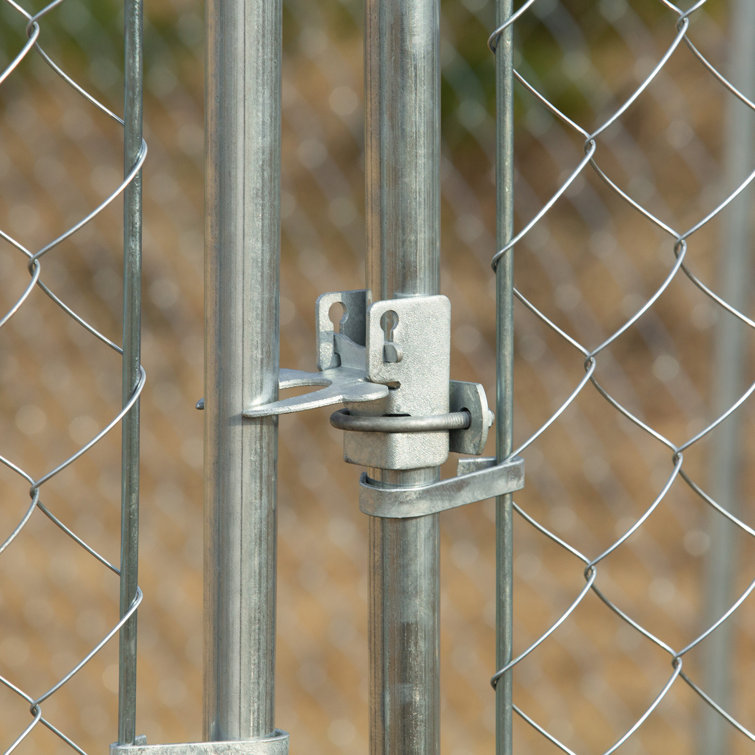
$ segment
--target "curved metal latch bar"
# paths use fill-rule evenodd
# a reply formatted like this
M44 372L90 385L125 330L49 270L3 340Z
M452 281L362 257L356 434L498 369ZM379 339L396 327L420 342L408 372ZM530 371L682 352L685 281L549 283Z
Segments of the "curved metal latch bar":
M386 518L407 518L425 516L520 490L524 485L524 461L520 456L497 465L494 458L481 458L470 460L461 460L460 467L464 469L473 466L476 470L421 487L401 488L383 488L363 474L360 481L360 510L371 516Z

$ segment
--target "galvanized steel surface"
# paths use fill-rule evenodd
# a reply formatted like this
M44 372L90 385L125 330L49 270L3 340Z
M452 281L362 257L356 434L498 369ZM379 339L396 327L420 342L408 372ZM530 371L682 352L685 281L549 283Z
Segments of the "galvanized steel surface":
M139 172L124 190L123 344L122 403L126 407L141 378L142 225L142 176ZM138 399L122 421L121 504L120 615L127 615L138 594L139 490L140 455L140 409ZM143 139L143 0L128 0L124 5L124 174L128 176L139 159ZM119 713L118 742L131 744L136 737L137 649L137 617L135 612L123 626L119 634Z
M496 0L496 28L488 39L488 45L495 54L496 128L495 180L496 186L496 239L498 248L505 248L513 234L514 214L514 159L515 153L514 130L514 65L513 0ZM495 268L496 284L496 412L498 419L496 430L496 461L500 464L511 456L514 438L514 248ZM496 499L496 664L500 669L511 661L513 650L514 602L514 571L513 495L509 493ZM513 676L506 672L495 687L496 705L496 755L510 755L513 751Z
M367 230L367 287L373 301L439 293L440 247L440 105L439 0L422 0L409 4L396 0L369 0L365 7L365 143ZM408 755L428 755L440 749L439 629L440 608L438 515L398 521L369 518L369 574L370 752L374 755L402 752ZM439 472L436 468L410 469L403 471L369 469L369 476L386 485L408 487L438 480ZM443 397L424 407L423 415L448 412L447 388ZM447 354L439 372L447 385L449 358ZM402 436L384 436L391 445ZM344 442L349 445L353 434L346 434Z
M207 4L206 130L205 383L205 740L248 740L269 735L275 729L274 710L278 417L243 417L245 408L277 399L279 358L279 316L278 293L280 246L279 212L280 162L281 2L216 1Z
M393 295L373 302L367 312L366 335L366 368L370 381L391 387L385 399L363 407L347 407L355 413L424 416L435 416L449 413L450 352L450 303L445 296L409 296L394 299ZM344 435L344 458L351 463L372 467L408 470L440 465L449 458L449 437L447 433L383 434L357 432ZM411 239L404 239L400 247L410 259L409 267L416 263ZM368 193L375 191L392 192L393 186L387 184L367 188ZM386 262L401 272L402 268L386 250ZM393 322L386 326L386 317Z
M739 202L731 208L729 220L720 231L722 249L730 250L718 264L722 298L738 310L747 310L755 263L755 223L752 203ZM746 516L746 487L743 483L741 444L744 431L743 412L737 412L728 419L726 430L713 448L710 460L711 495L731 514L740 518ZM705 618L710 624L725 612L733 597L733 587L741 546L725 518L713 510L709 513L712 556L707 569L705 589ZM747 382L747 332L733 317L719 319L715 340L715 363L728 366L718 371L714 380L712 405L715 411L725 411L741 394ZM732 643L735 633L732 622L725 622L708 641L704 685L710 696L725 710L729 710L733 702L732 685ZM732 34L733 58L730 75L744 93L755 91L755 5L744 0L737 0L733 6L738 22ZM726 124L725 181L730 185L736 182L741 166L755 164L755 117L743 117L737 100L731 97L725 112ZM699 755L713 751L727 741L729 723L714 709L708 707L703 716L702 734L698 746Z
M402 487L387 487L363 474L360 483L360 510L368 515L387 518L407 518L432 515L451 509L520 490L524 487L524 465L522 460L514 458L499 464L486 464L487 459L475 459L479 464L478 468L461 475L420 486Z

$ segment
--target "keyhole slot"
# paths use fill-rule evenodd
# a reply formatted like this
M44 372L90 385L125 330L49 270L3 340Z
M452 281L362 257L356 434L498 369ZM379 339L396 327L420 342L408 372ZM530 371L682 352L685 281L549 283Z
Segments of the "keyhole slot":
M384 335L383 358L384 363L397 363L401 361L403 355L401 349L394 342L394 331L398 324L399 320L397 313L393 310L387 310L381 317L380 322Z
M385 342L393 342L393 332L398 324L399 319L397 313L393 310L386 310L381 317L380 323L385 335Z
M341 302L334 302L330 307L328 312L329 318L333 326L334 333L340 333L345 320L347 312L345 305Z

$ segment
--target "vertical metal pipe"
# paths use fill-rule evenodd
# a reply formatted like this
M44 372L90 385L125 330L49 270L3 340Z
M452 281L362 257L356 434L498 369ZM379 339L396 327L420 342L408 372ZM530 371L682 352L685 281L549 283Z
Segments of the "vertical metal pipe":
M513 26L509 26L500 37L496 49L496 99L497 121L496 135L497 237L498 249L503 248L513 234L514 123L513 108ZM505 459L513 449L513 316L514 256L512 249L500 259L496 272L497 373L496 396L496 454L499 461ZM496 664L500 669L511 660L513 631L513 497L509 494L496 499ZM512 675L508 673L500 678L496 687L496 752L500 755L510 755L513 751L512 726ZM513 0L496 0L496 25L502 25L513 11Z
M367 285L373 299L435 294L439 291L440 213L439 161L440 145L439 0L367 0L365 52L366 67ZM369 519L370 581L369 635L370 653L370 749L372 754L435 755L439 750L439 544L438 515L408 520ZM438 479L438 469L419 469L400 472L370 469L370 477L388 485L417 485Z
M142 196L142 177L139 171L124 192L124 263L123 310L122 401L125 406L140 381L141 343ZM122 420L121 552L120 557L120 613L125 615L136 596L138 587L139 465L139 404L138 400ZM142 145L142 88L143 54L142 48L143 0L124 0L124 171L127 176L137 161ZM135 740L137 617L134 613L122 628L119 637L119 688L118 743L131 744Z
M440 135L439 10L439 0L419 0L410 4L397 0L367 0L365 45L367 248L367 285L374 299L384 299L399 295L428 295L438 293L440 282L440 188L439 183Z
M281 41L281 0L208 0L206 7L207 50L206 85L205 422L205 738L210 741L255 739L273 733L275 631L277 422L276 418L241 419L244 406L276 400L279 368L279 245Z
M720 292L724 299L737 309L746 312L751 283L753 223L752 201L743 196L728 209L722 235L723 255L720 268ZM725 612L734 600L733 587L738 555L735 533L732 525L718 513L712 511L709 529L711 536L706 578L705 627L710 626ZM745 389L746 332L744 326L726 313L721 313L715 340L715 359L714 412L719 415L732 405ZM741 412L736 412L719 430L712 452L711 487L715 500L737 517L741 508L742 457L741 446L744 441ZM749 97L755 90L755 4L750 0L736 0L731 7L731 62L729 69L731 80ZM724 184L730 188L742 179L742 166L751 165L755 151L755 119L752 112L732 97L728 110ZM726 622L711 636L706 645L705 689L717 703L726 709L731 700L732 642L732 622ZM706 706L699 745L699 753L729 752L730 725L718 714Z
M374 518L369 519L370 598L369 617L370 672L370 752L374 755L435 755L440 751L439 686L439 538L438 515L397 520ZM370 471L370 477L384 483L405 486L426 484L439 478L435 469L395 473Z

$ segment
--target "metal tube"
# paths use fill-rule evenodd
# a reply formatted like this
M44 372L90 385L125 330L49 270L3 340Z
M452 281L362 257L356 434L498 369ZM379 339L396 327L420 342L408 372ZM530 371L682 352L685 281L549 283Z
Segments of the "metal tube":
M142 175L139 171L124 191L124 258L123 313L122 398L125 407L140 381L141 345L142 194ZM125 615L136 596L138 588L138 564L140 412L138 399L122 421L121 524L120 585L120 616ZM142 48L143 0L124 0L124 173L128 176L139 157L143 139L142 132L143 110L142 106L143 52ZM135 741L137 617L135 612L121 629L119 637L118 743L131 744Z
M440 148L439 0L367 0L365 52L366 69L367 285L372 299L435 294L439 291L440 211L439 163ZM372 754L435 755L439 750L439 535L437 515L414 519L394 520L369 518L370 586L369 631L370 659L370 750ZM425 484L439 478L437 468L404 471L370 470L369 477L391 486Z
M279 246L281 42L281 0L208 0L206 7L207 48L206 73L205 444L205 736L208 741L254 739L274 733L274 672L275 636L277 419L273 417L243 419L243 408L277 399L279 362Z
M753 231L752 203L743 197L729 208L723 227L720 294L735 308L746 312L752 267L751 242ZM733 588L738 556L737 542L732 524L714 510L710 516L710 545L706 579L705 627L711 626L726 611L734 600ZM714 412L719 415L732 405L745 390L746 333L744 327L731 316L721 313L715 340L715 361ZM735 412L721 427L712 450L712 494L717 502L735 516L740 515L742 491L742 412ZM755 43L752 32L755 27L755 4L750 0L738 0L732 4L730 24L731 32L731 52L730 79L747 95L755 90ZM730 187L742 180L742 166L752 165L755 140L755 122L750 111L732 96L728 111L725 166L725 186ZM732 622L725 622L707 641L704 690L726 710L731 700L731 676L733 653ZM728 752L732 728L719 714L706 706L702 721L702 735L699 740L699 753Z
M439 591L439 520L436 514L415 519L369 519L370 587L369 623L370 671L370 752L374 755L404 754L409 755L436 755L439 751ZM387 470L376 478L384 483L404 486L426 484L439 479L434 469L390 474Z
M513 26L509 26L498 40L496 51L497 152L496 157L497 215L497 242L499 250L505 246L513 234L514 121L513 112ZM496 386L496 456L499 463L513 451L513 314L514 258L512 249L501 257L496 268L497 381ZM496 668L504 667L512 659L513 631L513 496L509 494L496 498ZM512 677L510 671L501 677L496 686L496 751L498 755L510 755L513 751L512 726ZM501 26L514 10L512 0L496 0L496 25Z
M365 80L366 116L367 286L374 299L385 299L400 295L430 295L438 293L440 282L440 199L439 176L440 147L439 0L418 0L409 4L398 0L368 0L366 5Z

